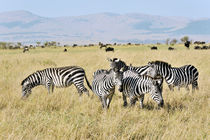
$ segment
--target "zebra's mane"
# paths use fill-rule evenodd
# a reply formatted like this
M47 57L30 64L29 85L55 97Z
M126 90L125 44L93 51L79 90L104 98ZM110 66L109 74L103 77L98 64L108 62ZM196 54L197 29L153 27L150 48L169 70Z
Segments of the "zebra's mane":
M167 64L169 63L162 61L157 61L159 60L150 62L152 64L159 65L163 65L169 67L171 67L171 64Z
M21 83L22 86L25 82L26 82L28 77L24 79Z
M39 70L35 72L26 77L21 83L22 86L29 78L30 77L37 73L41 72L42 71L44 70Z

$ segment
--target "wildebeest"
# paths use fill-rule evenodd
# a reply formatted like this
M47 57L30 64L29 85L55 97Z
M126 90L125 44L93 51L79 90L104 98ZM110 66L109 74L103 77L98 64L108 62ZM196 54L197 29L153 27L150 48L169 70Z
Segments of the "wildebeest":
M111 51L115 52L114 51L114 48L110 47L109 47L105 49L106 52Z
M174 50L176 48L170 47L168 47L168 50Z
M198 50L202 48L200 46L196 46L195 45L194 49Z
M24 47L23 53L26 53L24 52L29 51L29 49L27 45L26 47Z
M77 45L78 44L73 44L72 48L73 47L76 47Z
M186 41L184 44L186 48L187 46L188 50L190 46L190 41Z
M100 47L100 49L105 48L107 48L107 45L106 44L102 44L101 42Z
M205 44L205 42L203 41L195 41L194 44L199 44L197 45L201 44Z
M159 49L155 46L154 46L149 49L153 50L157 50Z
M64 52L67 52L67 49L65 47Z
M208 48L208 46L204 46L200 49L204 49L207 50Z
M94 44L90 44L88 45L89 47L94 46Z

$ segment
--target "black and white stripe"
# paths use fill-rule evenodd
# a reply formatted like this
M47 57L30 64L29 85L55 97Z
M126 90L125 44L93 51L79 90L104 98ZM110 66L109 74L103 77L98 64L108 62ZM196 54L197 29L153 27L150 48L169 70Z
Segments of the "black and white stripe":
M111 69L112 70L96 70L98 71L94 72L92 86L92 90L99 98L102 104L102 107L105 108L109 108L109 106L111 102L113 95L115 91L115 87L116 85L121 86L122 82L123 73L122 72L117 70L115 71Z
M186 87L187 90L189 90L189 89L188 85L192 84L192 90L198 89L198 76L199 74L197 69L192 65L186 65L178 68L174 67L171 67L171 65L165 62L159 61L155 61L153 62L149 62L148 65L149 67L147 71L147 75L151 76L152 77L161 76L164 78L170 89L170 90L174 90L174 87L177 86L179 90L181 86L182 87Z
M123 74L123 78L128 77L133 77L133 74L136 73L141 76L144 75L146 75L147 71L147 70L149 67L148 65L137 67L130 66L126 65L127 64L123 61L117 58L113 58L113 59L108 58L109 63L110 61L110 66L111 68L115 68L119 69L123 68L123 71L132 71L135 73L129 72L124 72ZM155 77L157 81L162 82L160 83L159 84L161 88L161 92L162 92L162 88L163 78L159 78ZM123 95L124 106L128 105L127 104L126 96Z
M123 89L123 94L124 106L128 105L127 104L126 97L129 97L130 99L130 104L133 105L140 97L140 107L143 108L143 104L144 96L146 93L150 93L152 99L158 103L158 105L162 107L164 103L162 96L162 81L158 81L162 79L158 79L156 80L148 76L143 75L143 76L133 71L129 70L128 70L124 72L123 76L122 85L121 89Z
M84 85L84 77L86 80L87 84L91 90L91 87L87 79L84 69L80 67L76 66L67 66L65 67L53 68L49 68L42 70L36 72L30 75L25 79L23 80L21 84L22 86L22 97L26 97L31 93L31 89L39 85L43 85L48 89L48 93L53 92L55 86L58 87L67 87L71 85L72 84L74 84L77 89L79 94L81 95L84 92L88 94L89 96L89 92L87 89Z
M147 65L138 67L134 67L130 65L131 66L125 65L127 64L123 61L117 58L113 58L113 59L108 58L109 63L110 61L110 66L111 68L115 68L119 69L124 68L124 71L129 70L135 71L136 72L140 75L145 75L147 71L147 69L149 66Z

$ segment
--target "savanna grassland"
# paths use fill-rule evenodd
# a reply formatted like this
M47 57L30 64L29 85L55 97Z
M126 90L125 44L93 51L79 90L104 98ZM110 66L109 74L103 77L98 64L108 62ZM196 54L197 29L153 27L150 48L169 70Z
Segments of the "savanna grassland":
M115 52L106 52L95 47L88 47L68 48L68 52L63 52L63 48L56 48L52 47L31 49L30 52L22 53L22 50L0 50L0 139L21 139L30 140L35 139L39 140L44 139L125 139L179 139L184 140L201 139L210 139L210 108L209 104L210 100L210 50L196 50L192 49L188 50L182 45L175 46L176 51L168 51L166 46L162 45L158 51L152 51L146 46L134 46L115 46ZM191 64L198 68L199 74L199 90L194 93L188 93L185 89L170 91L164 81L163 97L165 101L164 108L158 110L155 102L150 97L148 93L145 97L145 108L140 110L138 102L134 107L124 108L121 94L117 90L110 105L110 109L106 111L102 109L99 99L90 91L90 97L84 94L80 98L74 85L67 88L55 88L54 94L47 94L47 90L43 86L39 86L33 89L31 95L25 100L21 100L21 81L35 71L50 67L56 67L73 65L77 65L82 67L86 70L86 74L89 81L92 82L92 73L98 69L109 69L109 63L107 57L111 58L116 57L120 58L128 64L132 63L133 66L139 66L146 65L148 61L159 60L165 61L176 67L182 66L186 64Z

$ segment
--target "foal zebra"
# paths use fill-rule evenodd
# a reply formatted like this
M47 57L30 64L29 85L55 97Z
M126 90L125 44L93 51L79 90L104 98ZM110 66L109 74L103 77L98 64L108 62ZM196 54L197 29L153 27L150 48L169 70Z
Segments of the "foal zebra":
M153 61L155 62L150 62L148 63L149 69L148 67L147 75L152 76L150 77L162 76L166 81L170 89L170 90L174 90L174 87L177 86L179 90L183 85L188 91L189 89L188 85L192 84L192 91L194 92L195 89L198 89L198 81L197 83L199 72L198 74L198 70L192 65L186 65L178 68L174 67L171 67L171 65L165 62L159 61Z
M108 109L112 99L115 89L115 85L121 86L122 82L122 79L123 75L122 71L115 69L113 70L111 68L108 72L108 70L96 70L98 71L94 72L92 86L92 90L99 98L102 104L102 107L106 109Z
M119 88L124 90L122 90L123 94L124 106L126 106L127 105L126 96L130 98L130 104L133 105L134 105L136 101L140 98L140 108L144 108L143 107L144 94L149 93L151 94L152 99L158 103L158 106L163 107L164 103L164 101L162 97L162 81L159 81L162 79L155 80L148 76L142 76L135 72L130 70L128 70L124 72L124 75L122 81L122 87Z
M77 89L79 94L80 94L81 96L84 91L88 96L89 94L89 92L84 85L84 77L86 81L90 89L91 89L91 85L90 85L88 80L87 79L84 69L80 67L76 66L67 66L65 67L53 68L49 68L42 70L36 72L30 75L25 79L21 82L22 88L22 97L27 97L30 95L31 91L32 88L39 85L43 85L48 89L48 93L50 93L50 89L53 92L55 86L58 87L67 87L71 85L72 84L74 84Z

